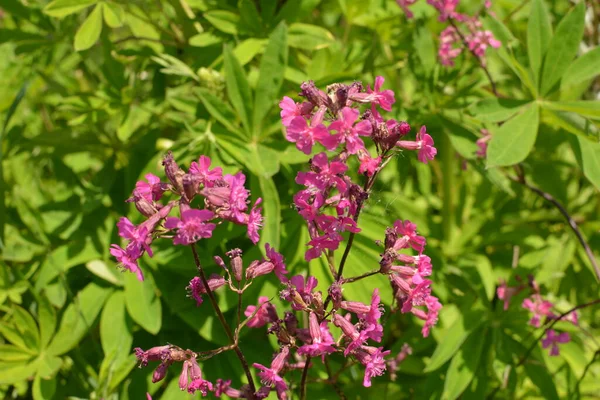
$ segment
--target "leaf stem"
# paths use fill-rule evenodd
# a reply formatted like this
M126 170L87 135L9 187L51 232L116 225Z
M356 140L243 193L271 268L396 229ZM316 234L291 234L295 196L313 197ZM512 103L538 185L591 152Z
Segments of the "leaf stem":
M206 276L202 267L194 244L190 245L193 254L195 263L201 279L208 296L211 304L220 322L223 327L228 338L232 345L235 352L241 363L248 381L248 383L252 392L252 398L256 392L256 388L250 371L249 366L237 342L232 333L231 329L224 316L220 308L212 290L210 288Z
M306 400L306 385L307 381L308 371L310 365L311 357L307 356L304 367L302 373L300 387L300 400Z

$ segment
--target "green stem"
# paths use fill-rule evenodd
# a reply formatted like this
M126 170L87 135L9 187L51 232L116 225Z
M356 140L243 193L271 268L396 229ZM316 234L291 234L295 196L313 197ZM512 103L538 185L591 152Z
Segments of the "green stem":
M455 160L453 148L449 138L448 134L444 133L442 137L441 152L441 159L443 179L442 181L443 187L442 225L444 238L446 243L450 243L454 224L454 220L455 170Z

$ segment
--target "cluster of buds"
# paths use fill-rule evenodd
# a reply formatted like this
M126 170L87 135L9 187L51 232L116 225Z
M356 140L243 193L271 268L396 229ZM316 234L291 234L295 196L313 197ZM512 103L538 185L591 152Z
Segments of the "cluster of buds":
M438 56L442 65L447 66L454 66L454 59L458 57L463 51L466 48L479 59L482 65L485 65L485 52L488 47L499 48L501 44L489 30L484 30L478 15L470 16L456 11L460 0L427 0L427 3L432 6L439 12L439 22L451 21L451 25L445 28L440 35L440 45L438 51ZM407 18L412 18L413 14L409 9L410 5L414 4L417 0L396 0L398 4L406 14ZM484 5L485 9L491 8L491 0L485 0Z
M553 303L542 296L539 286L532 276L528 276L528 281L524 283L521 277L517 275L516 279L519 284L515 286L508 286L506 281L502 281L497 289L497 297L503 301L503 306L504 310L508 310L511 298L523 291L528 291L529 296L522 301L521 307L527 310L532 314L528 324L536 328L545 325L549 321L560 319L570 322L575 325L578 325L578 313L574 311L564 316L558 315L553 310L555 307ZM549 352L551 356L555 356L559 355L559 349L558 344L570 342L570 335L566 332L558 333L552 329L546 329L546 336L542 341L542 348L550 348Z
M431 293L431 260L424 254L425 238L417 234L416 226L409 221L398 220L385 233L385 246L376 270L360 277L343 278L343 260L336 273L331 256L348 237L359 233L358 218L378 174L395 154L401 151L415 151L419 161L426 163L434 159L437 152L432 138L423 126L416 135L416 140L406 140L411 128L407 122L383 118L379 110L390 111L394 101L394 92L382 89L384 79L377 76L373 88L355 82L349 85L338 83L329 86L326 92L318 89L313 82L302 83L300 95L307 101L298 103L286 96L280 103L282 121L288 140L309 156L318 145L325 148L310 159L309 170L297 173L296 183L304 187L293 197L296 209L306 222L310 237L305 254L306 261L326 255L335 281L321 291L316 277L299 274L289 277L284 257L269 245L265 246L265 257L245 265L240 248L226 252L227 262L217 254L212 258L222 271L207 277L198 263L200 275L192 279L186 289L199 307L207 294L217 314L221 316L214 292L223 288L237 293L240 299L238 313L247 317L237 325L229 346L201 353L204 358L215 356L224 351L241 349L238 344L240 330L246 328L262 329L276 337L279 345L269 365L242 362L247 376L251 377L250 366L256 369L262 385L255 387L251 381L237 389L231 387L231 380L219 379L211 381L204 378L197 361L199 354L170 345L135 351L142 367L150 361L159 361L154 381L162 379L171 365L177 362L184 363L179 383L182 390L233 398L264 399L273 391L280 400L289 398L288 371L304 368L303 375L320 360L324 363L331 354L340 354L364 366L363 386L369 387L373 378L388 371L394 380L401 363L413 351L406 344L395 357L381 346L384 334L382 319L384 311L378 288L374 288L369 304L344 298L343 286L378 273L389 277L400 312L412 314L425 322L421 333L426 337L436 321L441 304ZM250 211L244 174L223 175L221 168L210 169L210 159L203 156L185 172L174 161L169 153L163 162L169 183L161 183L157 177L147 175L148 182L139 182L131 200L148 220L137 227L124 218L119 223L119 234L130 241L123 252L134 246L139 253L151 253L150 245L154 237L171 237L174 244L193 245L198 240L211 237L213 230L224 221L247 225L249 239L256 245L262 220L258 199ZM242 296L258 277L274 274L280 282L279 296L288 309L279 311L268 297L262 296L256 301L248 301ZM165 205L157 203L167 190L179 197ZM203 198L203 209L195 209L189 205L197 195ZM353 170L364 180L362 185L355 184L347 173ZM180 217L167 216L176 206L180 209ZM339 328L337 338L331 331L332 326ZM227 330L227 322L220 318ZM370 139L371 146L363 140Z

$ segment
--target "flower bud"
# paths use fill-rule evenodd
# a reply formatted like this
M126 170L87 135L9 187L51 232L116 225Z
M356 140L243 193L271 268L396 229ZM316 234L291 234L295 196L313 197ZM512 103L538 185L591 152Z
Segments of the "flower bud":
M323 92L316 87L313 81L309 81L301 83L301 91L300 96L306 97L306 99L317 107L324 106L330 107L331 103L331 99Z
M242 252L240 249L233 249L226 254L231 258L230 263L234 277L239 283L242 279L243 261L241 256Z
M339 283L335 282L328 288L328 293L333 303L334 308L340 308L340 303L342 300L342 291L341 286Z
M354 313L357 314L367 314L370 310L370 306L367 305L363 303L355 301L342 301L340 304L341 308Z
M230 196L232 190L228 187L225 186L221 187L204 188L200 193L206 198L207 206L222 207L228 203Z
M125 201L127 202L133 202L136 208L142 215L146 217L150 217L156 213L157 211L156 207L149 201L143 197L134 195Z
M196 175L192 174L185 174L182 179L182 183L185 195L187 199L191 202L195 195L197 194L200 182L200 178Z
M275 268L274 264L269 261L265 261L261 262L254 260L246 270L246 279L249 280L272 272Z
M338 314L334 314L333 321L334 325L340 328L345 335L350 338L355 338L360 334L356 328L349 320Z
M294 313L289 311L286 311L284 315L284 322L286 329L291 335L295 335L298 325L298 320Z
M188 360L184 361L182 371L179 378L179 387L182 391L187 389L189 379L188 378L188 371L190 367L190 362L191 361Z
M172 152L169 151L164 157L162 163L165 170L165 174L169 180L175 191L180 194L184 194L183 185L183 177L185 173L177 164L174 159Z
M154 370L152 378L152 382L155 383L160 381L165 378L168 368L170 364L169 362L163 362Z
M227 270L227 267L223 260L220 256L214 256L213 259L217 265L221 267L226 270Z

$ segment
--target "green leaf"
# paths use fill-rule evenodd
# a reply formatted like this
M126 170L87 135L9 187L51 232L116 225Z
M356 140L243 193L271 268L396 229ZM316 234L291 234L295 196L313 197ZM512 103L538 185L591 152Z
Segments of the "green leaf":
M443 335L443 339L436 348L424 371L425 372L435 371L446 363L461 347L465 341L473 331L480 326L483 321L481 312L475 311L459 315L454 323Z
M549 109L562 111L573 112L578 114L584 116L596 119L600 119L600 101L592 100L582 100L580 101L568 101L550 102L546 102L542 103L543 107Z
M5 362L0 362L0 384L13 384L31 377L35 374L37 361L35 360L29 363Z
M134 36L136 37L160 40L161 36L160 32L143 18L141 18L137 15L143 15L143 13L140 9L135 15L129 12L125 13L125 19ZM156 53L160 54L164 53L164 47L161 43L153 41L142 41L143 45L153 49ZM131 7L135 9L135 5Z
M288 42L291 47L309 50L316 50L328 47L335 42L334 36L327 30L319 26L301 23L295 23L290 25L288 32Z
M222 38L209 32L205 32L195 35L189 39L189 45L197 47L206 47L217 44L223 42Z
M124 11L122 7L118 4L113 3L109 2L110 3L102 3L104 20L109 27L113 28L117 28L122 26L124 21Z
M74 47L76 51L80 51L87 50L95 44L99 38L102 30L102 6L96 6L76 32L74 43Z
M477 119L483 122L500 122L508 119L518 112L525 105L530 102L526 100L492 98L487 98L479 101L468 107L469 112Z
M547 8L543 0L534 0L532 4L528 23L527 36L527 48L530 65L534 73L535 82L539 84L539 75L542 62L552 36L552 27L550 21L550 16Z
M281 216L280 201L276 185L272 179L258 176L261 194L263 200L264 218L264 225L261 234L260 248L264 249L264 244L268 243L276 249L279 249L281 233Z
M27 347L33 350L33 349L40 350L40 336L38 327L34 319L29 312L19 306L13 305L13 311L12 315L16 328L20 333Z
M541 95L547 95L560 79L577 53L584 31L585 3L581 2L561 20L549 45L544 61L541 85Z
M50 3L44 8L44 13L54 17L63 17L79 11L97 3L97 0L55 0Z
M44 400L53 398L56 388L56 379L43 379L38 373L34 380L32 391L33 399L36 400Z
M600 74L600 47L596 47L575 60L568 68L561 81L561 87L567 87L594 78Z
M267 41L266 39L249 38L245 40L240 43L233 49L233 53L241 65L243 66L250 62L256 55L264 51Z
M76 347L79 342L86 334L92 326L101 310L104 303L112 291L111 289L103 288L93 283L89 283L84 289L79 292L74 300L67 308L62 317L59 329L57 333L54 337L47 350L47 354L54 355L61 355Z
M102 311L100 322L100 336L102 348L105 356L114 351L121 354L129 354L130 348L133 340L132 337L131 328L128 324L125 303L125 294L121 291L117 291L111 295Z
M240 14L240 18L239 29L242 33L248 34L254 36L260 36L262 29L262 21L257 9L253 1L249 0L239 0L238 9Z
M34 355L28 352L27 352L20 348L13 345L4 344L0 344L0 361L7 361L11 362L16 361L25 361L30 359L34 357Z
M581 115L572 112L553 110L549 110L543 114L544 118L544 123L554 126L562 128L567 131L597 143L600 138L600 129L592 121ZM547 110L549 103L543 103Z
M543 363L528 363L530 362L524 364L524 369L526 374L530 379L534 385L538 387L544 399L553 400L558 400L559 398L555 385L553 376L550 373L547 366Z
M48 298L42 295L36 295L37 305L38 309L37 314L37 319L39 324L40 336L40 345L42 349L46 348L55 332L57 320L56 319L56 313Z
M251 111L253 107L252 101L251 92L246 76L239 62L231 50L230 46L226 45L224 48L224 63L226 87L229 99L240 116L242 122L247 132L250 132L252 127L251 118Z
M474 159L478 148L476 144L477 137L469 130L464 127L459 125L453 120L444 116L439 116L440 119L444 128L444 132L448 135L453 148L463 157L467 159Z
M287 65L288 52L287 41L287 26L282 21L274 30L270 36L265 52L261 60L258 81L256 87L254 109L254 134L257 135L263 119L271 109L276 108L279 92L283 82L285 68Z
M586 178L600 191L600 143L593 143L588 140L578 135L577 140L574 144L577 159Z
M473 379L477 370L481 356L483 346L486 336L486 329L479 329L470 335L453 358L446 374L442 399L447 400L453 400L459 397L468 386Z
M236 35L238 31L237 27L239 23L240 19L239 15L229 11L221 10L214 10L203 13L203 16L217 29L225 33Z
M488 147L487 156L487 167L514 165L524 160L532 149L536 139L539 125L539 109L537 104L532 104L522 113L516 116L494 131Z
M162 307L161 302L156 293L156 287L152 276L149 271L145 271L145 280L142 282L138 281L135 274L126 274L125 281L125 298L127 310L132 319L148 332L152 334L157 334L160 330L162 323Z
M118 286L123 286L123 274L119 274L114 266L111 267L107 266L105 262L101 260L92 260L85 264L87 269L95 275L107 281L108 282Z
M232 124L237 118L235 113L228 104L225 103L219 98L206 89L202 88L194 88L194 91L208 111L211 116L232 132L239 132L239 128Z

